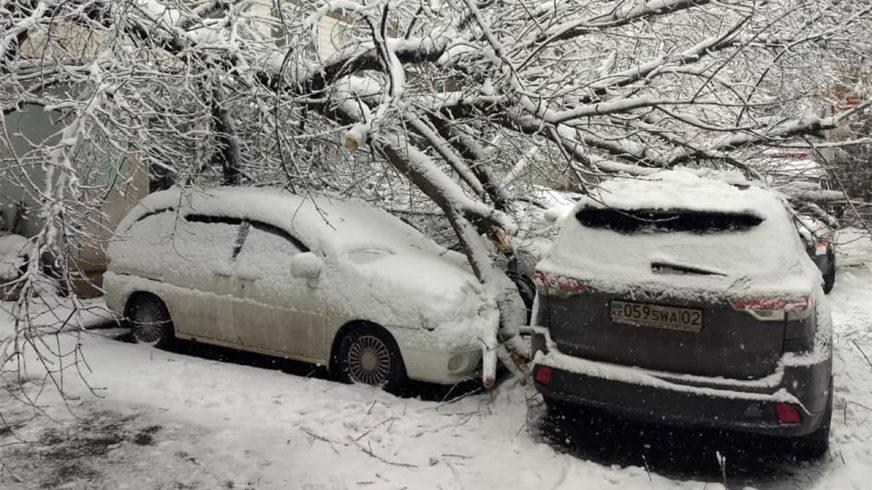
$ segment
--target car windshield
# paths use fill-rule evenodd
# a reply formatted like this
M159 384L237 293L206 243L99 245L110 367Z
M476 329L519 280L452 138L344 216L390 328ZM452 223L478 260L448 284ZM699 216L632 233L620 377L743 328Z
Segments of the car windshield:
M611 208L584 207L575 215L584 227L608 229L626 234L668 232L687 232L701 234L724 231L743 231L757 226L764 220L758 216L748 213L740 213L682 210L623 210Z
M564 238L566 243L572 243L572 247L559 247L558 254L566 254L566 261L575 264L586 273L608 277L645 278L691 275L715 280L767 274L775 270L794 270L798 263L794 250L799 250L791 243L796 233L786 216L781 220L774 211L771 215L758 214L753 211L667 208L663 209L604 208L596 204L580 207L575 215L579 227Z

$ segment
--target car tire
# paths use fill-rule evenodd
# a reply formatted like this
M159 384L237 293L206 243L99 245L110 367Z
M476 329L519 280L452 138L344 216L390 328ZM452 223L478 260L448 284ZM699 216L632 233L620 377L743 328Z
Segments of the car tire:
M811 461L819 459L826 455L829 449L829 438L832 414L832 382L830 392L827 408L822 422L820 427L810 434L791 440L791 453L798 459L804 461Z
M404 384L407 379L404 363L398 347L393 337L382 328L372 325L357 325L349 328L340 341L333 359L335 373L339 380L348 383L358 383L381 387L388 391L396 389Z
M570 408L570 404L561 400L553 398L547 396L543 396L543 399L546 410L549 415L558 415L562 414Z
M544 402L547 416L553 420L574 421L583 415L584 411L584 407L578 404L549 397L544 397Z
M829 294L832 290L834 286L836 273L835 256L830 251L828 254L828 267L826 271L823 275L823 290L825 294Z
M140 294L133 297L128 303L126 319L127 324L131 330L132 337L135 342L164 348L174 340L174 326L167 308L163 302L154 295Z
M517 272L510 271L506 274L513 283L514 283L525 306L527 324L529 324L532 314L532 309L536 293L535 285L531 279Z

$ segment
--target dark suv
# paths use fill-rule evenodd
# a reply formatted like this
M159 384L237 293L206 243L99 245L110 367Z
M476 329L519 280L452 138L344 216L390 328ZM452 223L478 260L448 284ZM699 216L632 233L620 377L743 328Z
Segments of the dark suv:
M753 186L738 187L686 171L664 171L643 180L622 179L604 183L598 195L582 199L535 272L538 297L533 340L535 385L550 406L572 403L600 408L652 422L716 427L788 438L794 450L803 457L818 457L827 451L832 402L831 320L821 287L821 276L808 256L778 195Z
M835 230L821 220L808 214L797 214L795 217L796 227L810 257L821 272L823 289L826 294L830 293L834 286L836 277L836 266L835 245L836 241Z

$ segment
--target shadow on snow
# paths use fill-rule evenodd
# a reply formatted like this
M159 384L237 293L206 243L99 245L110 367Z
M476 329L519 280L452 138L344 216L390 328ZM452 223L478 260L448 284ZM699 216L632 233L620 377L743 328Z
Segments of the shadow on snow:
M826 458L818 462L800 462L786 455L779 441L752 434L745 434L713 429L703 429L660 425L626 420L599 410L574 408L550 411L540 405L531 410L533 433L558 451L604 465L633 466L644 468L647 472L674 479L689 479L723 483L729 488L812 488L826 464ZM723 471L719 463L717 453L726 459Z
M334 379L325 366L319 366L308 363L207 344L199 342L175 339L165 350L178 354L189 355L206 359L243 365L264 369L278 370L288 374L305 377L326 380ZM484 391L479 380L471 380L453 385L439 385L414 381L410 381L404 386L394 391L395 395L406 398L418 398L425 401L444 401L463 396L478 393ZM118 341L132 342L132 336L128 333L115 337Z

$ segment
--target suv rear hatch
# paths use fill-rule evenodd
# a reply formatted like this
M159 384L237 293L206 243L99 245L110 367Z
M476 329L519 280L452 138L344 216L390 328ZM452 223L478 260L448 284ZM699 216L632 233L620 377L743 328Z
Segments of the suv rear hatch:
M549 326L550 335L562 352L584 358L679 373L747 379L765 376L775 369L784 347L787 312L810 308L805 290L801 263L797 259L798 244L751 212L720 212L673 210L624 210L583 206L566 226L578 229L560 237L551 255L539 265L540 323Z

